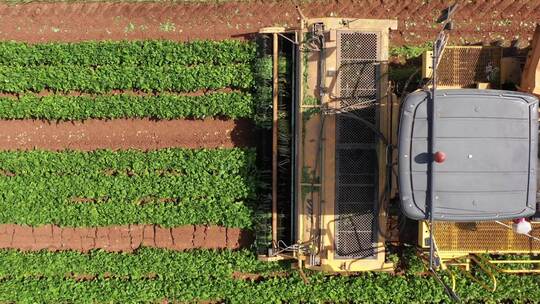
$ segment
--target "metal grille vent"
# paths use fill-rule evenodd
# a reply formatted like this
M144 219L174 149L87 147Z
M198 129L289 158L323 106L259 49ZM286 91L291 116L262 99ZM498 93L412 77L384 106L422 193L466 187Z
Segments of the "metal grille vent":
M364 258L375 257L377 215L377 159L375 147L376 139L374 132L361 122L344 114L338 114L336 120L336 198L335 205L336 215L335 258ZM375 33L347 32L338 32L338 60L339 68L338 79L340 99L340 106L343 112L359 116L375 124L377 113L376 109L378 69L377 63L379 51L379 35Z
M502 49L498 47L468 47L464 46L460 47L456 46L454 47L447 47L444 52L437 71L438 75L438 85L464 88L469 87L475 87L477 83L483 82L486 83L491 83L493 87L498 87L500 80L500 69L502 53Z
M462 223L442 222L436 222L434 228L435 237L439 251L452 252L486 253L484 252L497 253L524 253L528 252L535 253L540 253L540 243L531 239L526 236L514 233L512 230L493 222ZM536 237L540 237L540 223L533 223L533 229L531 234Z
M367 95L365 90L374 91L375 89L374 77L376 76L376 68L373 62L366 62L362 61L358 62L351 61L341 64L340 70L341 78L341 89L346 93L346 97L349 97L357 95Z
M340 47L340 56L342 61L353 60L355 61L364 59L365 60L376 60L378 57L378 44L379 39L377 33L370 33L348 32L341 32L340 35L341 40Z

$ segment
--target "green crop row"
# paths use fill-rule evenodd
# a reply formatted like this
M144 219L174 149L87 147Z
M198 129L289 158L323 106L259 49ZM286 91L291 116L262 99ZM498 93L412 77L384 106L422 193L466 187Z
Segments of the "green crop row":
M118 303L159 302L164 300L184 302L213 301L229 303L450 303L451 301L445 294L440 284L432 277L420 277L408 275L396 276L388 274L373 274L369 273L358 276L326 276L321 273L308 275L309 284L305 284L297 273L292 273L288 276L269 278L258 281L231 279L228 275L220 278L204 275L207 271L202 271L203 276L169 280L165 278L141 279L114 278L79 281L57 277L13 279L4 279L0 284L0 302L35 303L52 302L93 303L99 302ZM537 303L540 298L540 276L524 276L498 275L498 290L494 292L486 290L462 276L457 275L457 291L464 303ZM210 268L214 265L210 263L202 268Z
M0 250L0 278L20 279L27 278L35 278L44 276L50 278L64 278L72 274L88 275L103 279L109 276L133 279L143 279L152 274L162 279L181 279L202 277L223 278L231 278L234 271L249 273L267 274L272 271L285 270L279 263L265 263L257 260L255 255L247 250L232 251L228 250L194 250L186 252L148 248L140 248L133 254L120 254L101 251L92 251L88 253L81 253L74 251L52 252L45 251L35 252L21 252L14 250Z
M32 44L17 42L0 42L0 65L11 66L65 65L92 66L113 65L152 66L209 64L220 65L227 65L237 63L248 63L256 57L255 44L231 40L227 41L197 41L186 43L153 40L155 41L122 41L118 42L106 41L95 41L75 43L54 43Z
M28 176L81 175L89 176L114 175L147 176L195 176L199 175L223 177L227 175L233 176L237 175L247 177L252 175L255 168L255 150L235 148L229 149L191 149L171 148L147 151L131 150L125 150L113 151L109 150L77 151L68 150L59 152L39 150L19 151L0 151L0 170L6 175Z
M31 95L24 95L18 98L0 97L0 119L24 119L28 118L54 120L81 120L93 118L107 119L120 118L142 118L147 117L159 119L192 118L201 118L215 116L222 116L232 118L247 118L253 115L253 98L249 93L237 92L229 93L214 93L198 96L184 96L169 94L139 96L123 94L107 96L69 96L53 95L42 97Z
M34 151L22 152L0 152L0 161L3 174L0 178L0 222L35 225L52 223L63 226L100 226L118 224L150 223L165 226L175 226L189 224L210 224L246 228L252 225L251 211L246 202L254 198L256 186L255 162L254 151L237 149L225 150L194 150L167 149L150 152L129 151L57 152Z
M253 183L240 176L202 176L174 177L154 177L105 176L97 178L89 178L76 176L44 177L0 177L0 190L3 194L0 198L0 223L10 223L36 225L52 223L62 226L97 226L129 224L157 224L168 227L190 224L211 224L245 228L251 226L251 212L246 202L253 192Z
M20 66L5 66L0 69L0 92L20 93L29 91L38 92L46 89L58 92L78 91L92 93L102 93L113 90L139 90L147 92L161 92L165 91L184 92L195 91L201 89L217 89L227 87L243 89L250 88L254 82L250 64L236 64L227 66L199 65L188 67L180 65L169 65L165 66L107 65L92 67L73 65L43 66L28 67Z

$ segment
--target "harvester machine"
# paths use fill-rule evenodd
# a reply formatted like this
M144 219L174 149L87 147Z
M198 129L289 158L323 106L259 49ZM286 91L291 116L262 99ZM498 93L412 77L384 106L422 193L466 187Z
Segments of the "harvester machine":
M291 159L293 186L291 230L294 246L280 246L279 240L273 239L274 246L268 256L291 253L307 268L334 272L380 270L392 271L393 265L385 260L385 246L386 206L390 198L388 162L392 154L388 142L379 139L392 140L391 122L392 110L397 111L396 107L392 108L392 96L388 83L388 58L389 30L397 28L397 20L372 20L371 19L329 18L302 19L300 27L291 31L278 28L267 28L260 31L289 38L282 43L294 43L295 70L293 99Z
M421 70L423 82L416 91L397 97L389 79L389 33L397 28L397 21L330 17L326 18L307 18L300 13L300 25L294 28L274 27L261 29L260 33L272 40L274 61L274 90L272 243L262 260L296 259L300 268L338 273L369 271L394 271L395 265L388 258L389 244L403 242L397 235L412 235L417 248L426 258L426 266L429 271L453 266L467 272L473 263L489 264L490 269L506 270L484 254L517 254L534 255L540 253L540 224L534 221L537 210L538 99L532 93L536 93L540 48L536 47L526 61L518 56L505 56L501 47L463 46L446 46L452 27L452 6L442 21L442 29L430 52L426 52ZM290 187L280 187L278 171L279 104L278 56L288 56L292 73L288 106ZM526 93L499 89L513 82ZM280 192L290 193L286 206L278 200ZM520 77L527 86L519 86ZM285 44L288 53L280 52ZM534 43L540 43L539 32ZM537 263L529 258L526 262Z

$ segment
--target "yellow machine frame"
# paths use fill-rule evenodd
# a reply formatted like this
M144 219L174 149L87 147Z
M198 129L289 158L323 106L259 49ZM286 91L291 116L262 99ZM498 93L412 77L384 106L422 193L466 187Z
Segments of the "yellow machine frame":
M497 46L446 46L442 55L440 63L438 67L438 88L481 88L485 89L490 88L492 84L497 88L501 83L501 73L510 73L510 71L503 70L502 63L502 48ZM425 51L422 57L422 78L430 78L432 74L432 51ZM489 79L491 74L494 79Z
M296 121L304 125L297 129L296 138L300 139L297 148L299 152L296 166L297 186L296 199L298 203L297 218L297 244L306 245L310 252L296 251L290 256L299 260L300 267L331 272L393 271L394 264L386 262L384 248L384 231L380 231L376 245L380 250L375 259L334 259L335 211L335 115L326 115L324 125L321 108L337 109L340 102L331 96L338 96L338 72L337 35L339 31L375 32L380 38L379 56L381 61L388 61L388 30L397 28L396 20L382 20L335 18L302 18L300 27L295 29L275 28L261 29L261 33L272 33L276 44L278 33L294 34L297 42L305 37L311 25L322 22L328 34L326 48L326 69L323 77L326 84L324 89L328 94L321 94L318 86L318 54L303 51L300 42L296 60L299 82L297 86L298 108ZM540 244L525 236L515 234L512 230L496 222L466 223L436 222L434 226L434 238L443 269L457 269L468 272L474 262L491 278L494 290L497 284L493 272L512 273L540 273L540 269L506 269L499 266L507 264L540 264L540 260L496 260L485 258L482 254L512 254L535 255L540 254ZM442 60L440 65L451 64L448 70L455 68L456 82L441 86L448 88L460 88L465 86L460 81L459 74L464 64L469 61L479 63L481 71L485 62L477 60L480 53L490 52L492 58L496 58L494 68L499 69L500 85L505 78L515 78L515 67L509 68L506 63L515 64L515 59L502 58L502 49L498 47L458 46L446 48L459 51L454 60ZM378 101L379 130L394 144L396 136L396 128L399 118L399 103L388 94L379 92L379 96L386 96ZM419 222L418 236L419 248L428 249L429 230L426 222ZM425 52L422 76L427 77L431 76L430 52ZM321 232L321 248L314 248L312 230L319 227ZM387 218L383 208L378 208L379 227L385 227ZM535 237L540 237L540 222L532 222ZM385 172L386 160L379 157L379 172ZM489 88L489 83L475 83L476 88ZM385 174L379 174L379 184L383 185L386 178ZM317 154L319 150L322 165L317 169ZM379 154L385 149L380 142L377 150ZM538 58L536 48L529 60ZM525 69L532 70L538 66L532 63ZM477 282L487 289L491 288L484 282ZM319 256L319 260L312 260L313 253ZM274 45L274 55L276 59L278 48ZM318 219L313 215L319 212L322 216ZM381 185L379 195L385 191ZM534 35L540 37L540 29ZM466 53L474 58L467 59ZM387 200L380 205L388 204Z
M364 32L377 33L380 39L379 54L381 61L388 61L388 40L389 29L397 29L397 20L346 19L340 18L315 18L304 20L298 33L298 37L304 37L308 32L310 26L315 23L323 23L326 31L330 31L326 46L326 72L324 76L328 94L319 97L317 85L317 54L299 52L298 67L298 75L305 75L305 84L300 86L300 110L296 121L305 123L298 131L297 138L301 139L298 149L306 153L299 153L297 173L301 177L297 199L299 203L298 217L298 243L310 242L313 236L312 232L318 225L321 232L321 249L314 249L321 260L315 263L306 255L299 257L305 260L305 268L333 272L380 271L393 271L393 264L385 262L385 240L382 233L378 233L376 247L378 251L375 259L334 259L335 247L334 241L335 231L335 155L335 115L326 115L324 125L319 109L323 107L330 109L339 108L339 101L331 96L339 96L337 70L339 65L337 42L339 31ZM379 120L379 129L390 139L390 109L388 95L384 92L377 108ZM386 160L380 156L379 161L379 184L384 185ZM381 227L386 226L386 215L383 208L379 208L378 219ZM320 149L322 166L318 170L316 151ZM318 206L322 207L320 221L312 215L319 213ZM321 182L314 183L307 180L307 174ZM378 153L384 153L384 146L379 142ZM382 185L379 190L379 195L384 195ZM320 104L312 104L314 99L320 100ZM307 212L311 203L314 210ZM324 144L319 143L320 136ZM320 204L313 204L318 200Z
M497 266L512 264L540 264L540 260L498 260L481 257L485 254L498 255L540 255L540 242L530 237L540 237L540 222L531 222L533 229L530 236L523 235L515 233L511 228L512 222L479 222L465 223L435 222L434 227L434 237L438 255L444 266L460 266L466 270L470 269L471 262L480 265L488 265L495 271L503 273L540 273L540 269L507 269ZM429 230L427 222L420 222L418 235L419 247L425 250L429 249ZM489 273L486 267L485 272Z

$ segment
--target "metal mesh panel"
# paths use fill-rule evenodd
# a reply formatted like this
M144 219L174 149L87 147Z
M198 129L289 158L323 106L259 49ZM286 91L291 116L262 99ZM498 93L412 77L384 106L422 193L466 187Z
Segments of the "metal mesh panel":
M375 87L376 67L373 61L362 61L360 62L350 62L342 63L339 70L341 83L340 82L341 97L345 96L348 97L356 95L367 95L362 93L362 91L369 90L373 91Z
M373 186L355 185L345 185L347 186L340 185L338 188L338 193L336 198L339 202L337 208L339 211L339 204L356 203L373 204L375 197L375 190Z
M494 222L461 223L443 222L436 222L434 228L434 235L439 251L444 252L458 252L481 253L489 252L492 253L520 253L531 252L540 253L540 242L535 241L523 235L516 234L512 230ZM540 237L540 223L533 223L533 229L531 234L536 237Z
M477 82L487 82L497 87L499 83L500 68L502 53L502 49L498 47L447 47L443 54L437 71L438 79L438 84L442 86L471 87L475 87Z
M336 215L335 258L361 258L376 257L375 247L377 236L375 227L377 223L376 213L377 191L377 171L378 167L375 147L376 136L372 130L363 123L349 116L351 114L359 116L374 124L377 123L376 101L377 97L377 77L378 73L377 62L379 51L379 35L374 33L348 32L339 32L338 56L339 68L338 78L341 110L350 114L338 114L336 120L336 198L335 205Z
M339 167L337 168L341 174L375 174L377 159L374 149L368 149L352 148L350 149L340 149L336 151L339 155L339 162L335 165Z
M336 233L336 256L344 258L367 258L372 257L375 253L374 243L372 243L373 235L372 231L364 232L354 231L350 232L346 231L340 231Z
M340 32L341 43L340 46L340 51L341 61L354 60L356 61L364 59L367 60L376 60L378 57L378 49L379 41L378 34L374 33L346 32Z
M338 227L339 231L344 232L352 232L356 231L361 232L369 232L373 229L372 225L374 216L372 212L372 206L368 204L342 204L339 208Z
M374 174L370 173L364 174L353 174L341 173L340 178L340 185L372 185L374 177Z
M376 140L376 136L374 132L367 126L363 124L357 120L353 118L342 115L338 117L336 122L338 135L341 139L341 144L373 144ZM368 121L374 123L374 116L376 112L374 108L369 109L358 111L354 111L354 114L359 116Z
M343 95L340 98L340 107L344 110L350 111L359 110L363 110L355 113L360 114L364 113L368 111L375 111L374 99L375 95L376 97L376 93L373 89L365 92L370 94L366 96L360 96L351 94L347 94L348 92L342 90ZM369 117L373 117L373 113L366 116ZM353 93L358 93L356 92L350 92Z

